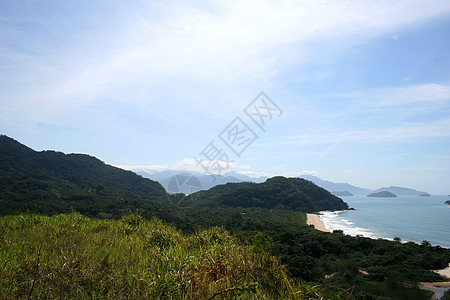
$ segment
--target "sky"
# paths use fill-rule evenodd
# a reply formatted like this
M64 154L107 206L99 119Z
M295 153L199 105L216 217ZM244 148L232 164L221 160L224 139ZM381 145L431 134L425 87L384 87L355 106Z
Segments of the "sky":
M296 176L311 174L327 180L371 188L394 185L414 188L437 194L450 194L450 0L314 1L98 1L0 0L0 133L7 135L36 150L50 149L70 153L88 153L109 164L136 171L142 170L150 173L170 169L185 169L216 173L234 171L253 176Z

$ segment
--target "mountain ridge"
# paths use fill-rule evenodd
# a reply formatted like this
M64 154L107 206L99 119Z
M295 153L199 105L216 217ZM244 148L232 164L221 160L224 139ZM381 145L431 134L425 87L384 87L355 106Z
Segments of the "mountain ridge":
M261 183L270 177L263 176L257 177L253 177L233 171L225 173L221 175L206 175L197 171L185 170L164 170L166 171L156 172L152 174L142 171L138 171L137 174L150 179L157 181L170 193L175 193L180 192L186 194L192 194L188 187L184 187L177 190L169 190L168 187L169 183L175 176L188 174L197 177L200 181L200 188L196 190L207 190L218 185L233 182L248 182ZM322 188L338 196L349 196L348 193L341 194L341 192L348 192L354 195L367 195L371 193L386 190L398 195L416 195L425 194L426 192L420 191L410 188L396 186L382 187L375 190L356 186L349 183L338 183L323 179L319 177L311 175L302 175L297 178L302 178L310 181Z
M268 179L263 183L242 182L240 183L228 183L224 185L219 185L206 191L200 191L193 194L192 198L201 205L212 206L210 207L222 206L252 208L285 209L307 212L317 212L323 210L344 210L349 208L347 204L340 198L333 195L324 189L319 187L312 182L301 178L288 178L280 176L276 176Z
M146 179L130 171L123 170L106 164L97 158L84 154L67 154L51 150L41 151L36 151L3 134L0 138L0 194L1 214L15 213L28 210L37 212L42 211L52 213L66 212L74 208L96 217L100 211L118 214L125 209L142 206L148 206L155 207L155 203L168 199L165 190L158 182Z
M200 190L208 190L218 185L229 183L250 182L254 182L256 183L263 182L268 178L263 176L256 178L234 172L234 171L225 173L221 175L210 175L201 173L196 171L182 170L164 170L166 171L156 172L152 174L142 171L138 171L137 174L150 179L157 181L165 188L168 193L183 193L187 195ZM179 184L180 178L183 184ZM191 180L185 180L185 178L189 178Z
M337 183L322 179L316 176L310 175L303 175L299 177L309 180L313 182L317 185L331 192L336 191L347 191L355 195L367 195L367 194L372 192L373 190L366 188L357 187L348 183Z

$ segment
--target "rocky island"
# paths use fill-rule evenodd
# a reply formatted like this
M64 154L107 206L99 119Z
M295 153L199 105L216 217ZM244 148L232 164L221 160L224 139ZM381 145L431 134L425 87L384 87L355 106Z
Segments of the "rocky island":
M388 191L381 191L379 192L375 192L367 195L367 197L397 197L396 195Z
M430 197L431 195L430 194L425 192L426 193L419 194L420 197Z

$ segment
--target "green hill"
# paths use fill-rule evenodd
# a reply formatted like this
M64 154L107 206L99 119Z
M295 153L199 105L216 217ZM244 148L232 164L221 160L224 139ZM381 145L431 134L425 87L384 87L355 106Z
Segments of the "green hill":
M140 208L147 208L155 211L163 200L167 203L167 195L163 187L157 182L143 178L130 171L126 171L109 165L92 156L81 154L68 154L52 151L45 151L37 152L4 135L0 135L0 211L2 215L17 213L19 211L30 211L50 214L67 212L73 209L92 216L105 215L120 216L129 209Z
M252 183L248 182L240 183L230 183L223 185L217 186L207 191L200 191L192 195L192 199L201 205L215 207L221 206L250 208L255 207L271 209L286 209L307 212L312 212L324 210L339 210L348 209L348 205L341 199L333 195L329 192L319 187L310 181L300 178L273 177L268 179L263 183Z

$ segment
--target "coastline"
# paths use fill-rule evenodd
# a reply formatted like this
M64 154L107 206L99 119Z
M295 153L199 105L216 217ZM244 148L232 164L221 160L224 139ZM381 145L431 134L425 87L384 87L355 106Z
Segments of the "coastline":
M401 195L397 198L370 198L363 196L343 197L343 200L347 202L349 206L356 208L358 210L339 213L327 211L320 217L330 230L339 229L343 230L345 235L355 236L359 235L376 239L380 238L390 240L399 237L404 242L410 241L419 244L424 240L429 241L431 245L444 247L450 249L450 231L446 230L450 225L448 214L450 206L443 203L447 196L435 195L426 198L417 196ZM389 203L390 209L384 209L382 204L386 204ZM426 216L434 216L431 218Z
M331 231L327 229L322 221L319 216L320 212L319 214L314 213L307 213L307 225L314 225L314 228L320 231L330 233Z

